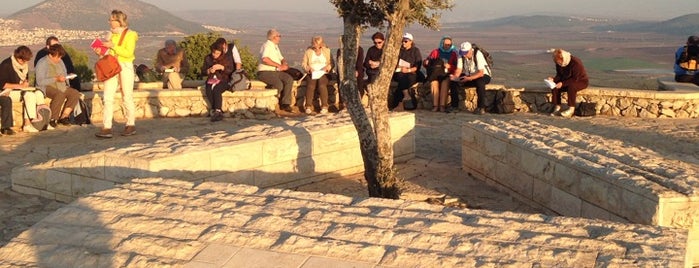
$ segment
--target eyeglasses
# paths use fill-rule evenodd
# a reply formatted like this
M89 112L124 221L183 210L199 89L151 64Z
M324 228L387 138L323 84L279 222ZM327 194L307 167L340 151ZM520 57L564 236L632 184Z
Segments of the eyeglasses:
M412 40L407 39L402 41L404 43L408 43Z
M383 44L383 41L374 41L374 44L378 45Z

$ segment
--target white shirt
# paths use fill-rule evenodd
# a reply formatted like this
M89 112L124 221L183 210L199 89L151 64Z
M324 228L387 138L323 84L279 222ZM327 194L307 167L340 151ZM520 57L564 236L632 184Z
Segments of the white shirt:
M477 57L478 65L479 66L475 66L475 61L472 59L466 59L466 64L465 64L467 68L464 68L464 64L463 61L466 57L459 57L457 64L457 69L461 69L463 74L468 75L476 74L479 70L483 70L485 75L491 76L490 69L487 65L487 61L481 52L477 50L475 57Z
M269 40L268 40L261 46L260 53L260 60L259 58L260 63L258 66L258 71L276 71L276 66L267 65L263 63L262 59L266 57L276 63L281 64L284 58L277 44Z

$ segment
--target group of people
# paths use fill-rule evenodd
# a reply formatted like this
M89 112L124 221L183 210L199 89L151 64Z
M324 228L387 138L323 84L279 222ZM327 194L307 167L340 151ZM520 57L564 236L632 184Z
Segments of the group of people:
M699 61L699 36L693 35L688 37L686 44L680 47L676 50L674 67L675 79L676 82L688 83L692 83L699 86L699 66L697 66Z

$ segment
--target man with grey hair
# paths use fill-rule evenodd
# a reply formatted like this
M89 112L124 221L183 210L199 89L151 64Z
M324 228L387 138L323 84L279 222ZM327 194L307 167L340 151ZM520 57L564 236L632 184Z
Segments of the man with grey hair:
M165 41L165 47L158 51L157 56L156 68L158 72L162 73L163 85L169 89L182 89L182 83L185 76L189 69L189 65L184 53L184 50L179 48L174 40L169 40Z
M260 53L260 63L258 66L258 71L257 76L259 80L277 89L281 98L280 103L280 109L288 112L292 112L291 104L292 100L292 88L294 80L291 76L285 72L289 67L278 46L282 35L276 29L270 29L267 33L267 41L261 46Z

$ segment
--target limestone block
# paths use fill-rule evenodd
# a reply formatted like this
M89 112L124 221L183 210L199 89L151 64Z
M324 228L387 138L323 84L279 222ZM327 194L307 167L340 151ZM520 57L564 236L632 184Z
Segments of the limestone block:
M406 158L410 159L413 158L416 148L415 143L415 139L414 135L409 135L401 138L393 143L394 158L402 158ZM408 159L403 159L406 160Z
M581 191L580 189L581 185L581 173L577 170L570 167L565 163L558 162L554 164L553 169L553 173L550 182L552 186L560 189L570 194L575 196L579 196Z
M657 115L650 112L646 109L642 109L639 113L639 117L644 118L657 118Z
M260 187L268 187L284 183L287 183L302 179L320 175L319 173L315 171L315 161L309 156L304 157L300 157L297 159L289 161L280 162L263 166L254 170L254 185Z
M632 100L627 98L621 98L623 99L619 99L618 104L618 108L622 109L620 110L625 110L629 108L631 106L632 102Z
M312 148L313 146L311 138L308 134L302 135L301 133L293 136L279 137L272 140L265 140L262 145L263 165L275 164L280 162L291 161L298 158L307 157L312 155Z
M600 110L600 114L603 115L611 115L612 111L612 106L608 104L605 104L601 106Z
M46 175L47 169L44 167L19 167L12 170L11 178L13 185L13 190L16 185L21 185L25 187L29 187L37 189L46 189L47 185L46 180Z
M314 154L312 158L314 163L314 171L324 173L331 172L338 172L339 170L352 169L358 167L363 167L363 160L359 148L355 147L321 154Z
M592 204L585 201L582 202L581 211L581 217L591 219L612 220L611 215L613 214L608 211L601 208L593 204Z
M624 189L621 193L620 212L621 216L631 222L645 224L649 224L658 225L659 218L657 214L659 206L657 201L651 200L639 194Z
M498 161L503 161L507 153L507 142L496 138L490 138L485 140L484 146L485 152L490 157Z
M227 146L223 146L215 150L208 151L211 162L210 171L221 171L232 172L249 169L262 166L263 162L262 149L261 142L252 142L248 143L244 143Z
M333 128L329 128L313 132L311 137L313 146L312 149L313 154L321 154L340 151L351 148L358 148L359 144L359 141L357 137L357 133L353 126L342 126L344 127Z
M157 174L157 176L165 178L175 178L185 180L202 180L211 176L211 155L206 151L202 152L190 152L186 154L176 156L166 157L155 159L151 159L147 168L143 168L149 172L144 174ZM148 176L140 176L144 178Z
M545 181L550 182L552 179L554 169L554 165L551 160L540 156L533 152L524 150L521 154L521 158L520 162L524 169L523 171L531 176L539 178Z
M661 115L664 115L671 118L674 118L676 115L673 109L669 108L663 108L660 112Z
M225 173L206 178L206 181L219 182L238 184L254 185L254 171L250 170L241 170L236 172Z
M158 111L159 116L162 117L168 117L169 111L170 113L170 108L169 108L165 106L161 106Z
M547 207L551 209L562 215L577 217L580 217L581 213L582 200L579 198L557 188L553 187L551 189L551 200Z
M191 115L191 111L188 109L182 108L178 108L176 109L175 110L175 115L178 117L186 117Z
M533 183L534 179L530 176L519 171L506 164L497 162L494 171L494 176L497 178L496 181L506 186L515 192L529 199L533 198L532 197L533 191Z
M147 163L133 158L114 155L110 155L105 158L104 174L104 178L98 178L118 183L125 183L134 178L143 177L149 177L149 172Z
M674 102L670 101L661 101L660 104L661 109L666 109L673 108Z
M58 171L54 170L47 170L45 178L47 184L45 189L50 189L51 192L66 195L72 195L72 191L73 185L72 187L73 180L71 174Z
M82 196L87 194L109 189L114 187L115 183L110 181L101 180L75 175L72 178L72 184L71 195L75 197Z
M543 181L538 178L534 177L532 185L532 200L541 205L547 208L552 201L552 191L553 187L546 181Z
M580 187L579 195L583 200L612 213L621 214L622 206L622 197L621 197L623 189L618 186L611 184L606 181L587 174L583 174L580 179L579 187Z

